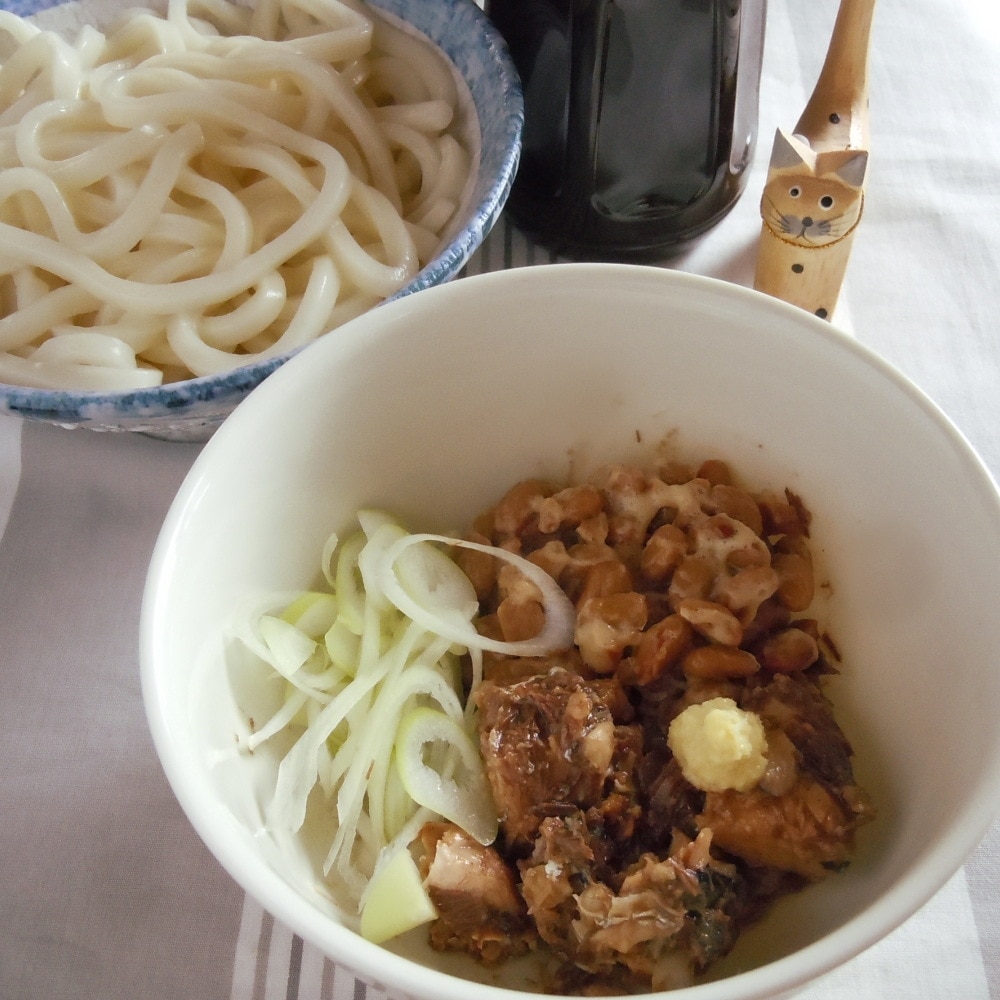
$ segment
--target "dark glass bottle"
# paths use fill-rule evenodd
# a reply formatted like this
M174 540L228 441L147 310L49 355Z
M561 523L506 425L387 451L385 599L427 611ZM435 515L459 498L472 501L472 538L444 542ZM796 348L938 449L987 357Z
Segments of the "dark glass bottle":
M507 208L519 225L540 241L575 256L605 258L651 258L691 240L721 220L741 194L755 141L766 0L486 0L485 9L507 42L523 83L525 110L522 159Z

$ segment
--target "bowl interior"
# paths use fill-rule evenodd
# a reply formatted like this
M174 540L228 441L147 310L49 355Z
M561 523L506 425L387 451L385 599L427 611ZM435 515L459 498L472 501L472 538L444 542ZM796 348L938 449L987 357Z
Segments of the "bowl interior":
M523 122L523 105L518 76L500 35L473 0L367 0L373 10L392 23L434 45L449 63L459 94L456 126L472 152L472 168L459 210L443 235L436 256L392 297L399 298L455 278L495 224L508 197L518 163ZM206 441L241 399L296 351L217 375L200 377L150 389L107 392L40 389L0 384L0 412L28 419L101 430L132 430L174 440ZM39 25L71 32L89 24L105 29L123 9L135 5L127 0L84 0L65 7L57 0L37 0L24 11L39 14ZM150 9L166 10L166 0L151 0Z
M359 939L317 878L314 843L278 844L262 831L262 812L276 768L276 747L241 756L233 740L277 695L250 682L225 626L249 601L316 581L320 548L330 530L348 528L360 506L387 507L419 530L459 530L521 477L577 478L604 461L648 461L663 453L728 459L748 483L796 490L814 512L812 544L828 586L824 611L844 661L830 692L856 752L859 778L875 798L880 817L861 832L858 860L847 872L786 901L742 940L717 975L737 977L692 988L698 998L770 996L825 971L878 939L917 909L957 868L987 827L997 798L1000 746L992 705L1000 703L999 638L991 628L1000 553L1000 505L995 484L957 431L924 396L864 348L801 310L734 286L654 268L575 263L478 276L397 301L362 317L280 369L242 404L202 452L170 511L152 561L141 626L143 685L152 732L167 774L195 828L236 879L293 929L369 980L406 995L465 1000L469 986L439 974L444 968L498 987L529 988L522 968L494 974L429 951L419 930L385 951Z

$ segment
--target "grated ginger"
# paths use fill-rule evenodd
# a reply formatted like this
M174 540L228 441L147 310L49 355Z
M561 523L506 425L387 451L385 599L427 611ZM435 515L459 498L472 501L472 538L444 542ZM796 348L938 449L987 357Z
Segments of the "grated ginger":
M686 779L703 792L720 792L728 789L746 791L757 785L767 766L767 742L762 722L756 714L740 709L731 698L718 697L688 707L675 718L669 728L668 745L676 758Z

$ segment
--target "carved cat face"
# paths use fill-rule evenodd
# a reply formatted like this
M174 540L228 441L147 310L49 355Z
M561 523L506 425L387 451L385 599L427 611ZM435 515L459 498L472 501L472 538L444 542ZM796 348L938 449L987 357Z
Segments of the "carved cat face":
M850 149L816 152L802 139L779 130L776 134L767 182L764 188L761 206L762 221L781 239L803 247L821 247L835 242L851 231L860 217L863 200L863 185L868 159L868 152Z

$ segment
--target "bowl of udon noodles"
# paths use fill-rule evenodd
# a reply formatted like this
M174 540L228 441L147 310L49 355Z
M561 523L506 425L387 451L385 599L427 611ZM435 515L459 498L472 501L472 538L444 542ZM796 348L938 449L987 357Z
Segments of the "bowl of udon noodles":
M147 718L166 776L193 827L237 883L312 949L393 997L428 1000L527 1000L547 996L651 994L664 1000L769 1000L789 996L891 934L952 877L996 816L1000 778L1000 638L992 627L1000 553L1000 492L980 459L932 401L860 342L805 311L736 285L651 266L569 263L479 273L376 308L292 360L254 391L201 450L166 517L150 563L140 622L141 679ZM841 996L863 972L846 971L819 993Z
M155 2L18 0L0 14L0 413L70 427L141 432L164 439L205 441L247 393L294 354L354 317L387 301L455 278L492 228L506 200L519 157L523 117L520 84L504 43L474 0L255 0Z

